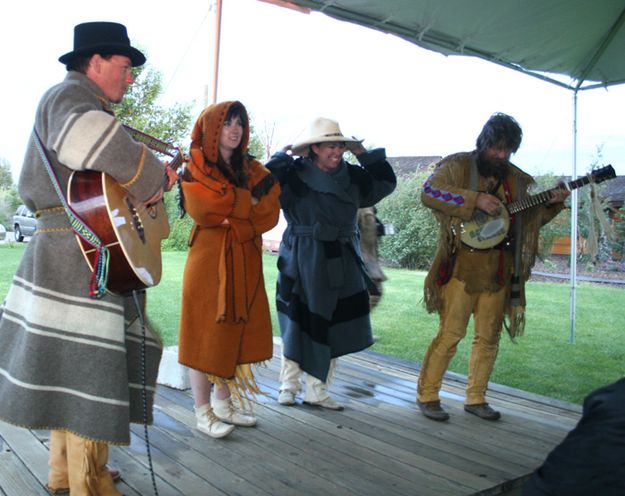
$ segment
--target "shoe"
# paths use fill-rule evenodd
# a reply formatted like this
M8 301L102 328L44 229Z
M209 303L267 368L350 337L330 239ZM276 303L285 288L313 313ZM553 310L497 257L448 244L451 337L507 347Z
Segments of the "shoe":
M447 421L450 416L442 407L439 400L424 402L417 400L417 404L424 416L430 419L438 421Z
M210 404L205 404L195 408L195 412L197 421L196 429L213 438L223 438L232 432L236 426L224 423L216 416L211 407Z
M295 405L296 401L295 400L295 393L289 390L281 390L278 397L278 403L282 405L289 406Z
M464 405L464 410L467 412L486 420L496 420L500 419L501 415L499 411L495 410L486 403L481 403L483 404Z
M256 417L237 411L232 402L231 397L221 400L217 399L213 397L212 404L213 411L216 417L223 422L234 425L246 427L251 427L256 425L257 421Z
M322 400L318 401L308 401L304 400L304 403L311 406L317 406L323 408L336 411L340 411L344 410L344 406L328 396Z

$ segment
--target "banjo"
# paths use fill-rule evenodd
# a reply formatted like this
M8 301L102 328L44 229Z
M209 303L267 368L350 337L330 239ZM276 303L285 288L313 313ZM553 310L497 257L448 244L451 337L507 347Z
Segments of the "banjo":
M472 219L461 224L461 241L473 249L486 249L494 247L504 240L508 233L510 222L510 216L527 209L547 202L551 199L550 189L542 192L505 205L501 202L499 214L492 216L477 208ZM597 183L617 177L612 165L607 165L587 175L567 183L562 186L570 191L593 182Z

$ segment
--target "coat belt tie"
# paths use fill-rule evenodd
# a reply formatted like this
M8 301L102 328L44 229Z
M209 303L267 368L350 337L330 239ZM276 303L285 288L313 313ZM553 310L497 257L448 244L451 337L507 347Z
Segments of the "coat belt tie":
M232 316L235 323L244 322L248 322L248 310L247 293L245 271L245 258L242 245L233 240L233 234L230 226L223 226L227 229L223 238L218 267L218 299L216 321L221 322L225 321L227 316L228 304L227 300L228 292L228 282L232 284L231 292L233 296ZM228 264L228 258L232 259Z

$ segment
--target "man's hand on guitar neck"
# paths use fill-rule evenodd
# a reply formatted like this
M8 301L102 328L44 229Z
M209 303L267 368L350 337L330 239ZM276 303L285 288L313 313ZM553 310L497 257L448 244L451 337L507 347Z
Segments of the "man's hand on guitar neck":
M496 196L486 193L481 192L477 194L476 203L476 208L481 210L492 216L498 215L501 210L501 202Z
M170 191L179 178L178 174L171 168L167 165L165 168L166 173L164 180L164 191Z
M547 202L547 204L552 204L562 202L564 202L569 195L570 195L570 191L565 187L564 183L560 182L557 186L550 191L550 198Z

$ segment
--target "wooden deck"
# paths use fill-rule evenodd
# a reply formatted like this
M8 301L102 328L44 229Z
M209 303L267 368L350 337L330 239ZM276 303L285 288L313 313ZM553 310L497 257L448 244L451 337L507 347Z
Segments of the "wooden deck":
M502 420L490 423L462 411L464 377L448 373L443 387L444 403L452 415L450 422L438 423L425 418L417 411L415 403L416 365L368 352L341 358L332 392L335 397L346 404L345 412L333 412L306 406L285 407L277 404L279 360L275 355L268 367L259 369L259 379L268 396L261 398L255 408L259 422L256 428L237 428L227 439L213 440L195 430L191 393L159 385L154 426L149 427L149 437L158 493L162 496L247 495L267 496L300 495L367 496L434 495L438 496L516 494L523 481L575 424L580 416L580 407L494 385L489 394L491 404L502 411ZM48 432L20 429L0 422L0 496L46 495ZM132 426L132 444L127 447L112 447L110 463L122 470L123 480L117 486L126 496L154 494L147 462L144 426Z

